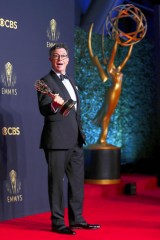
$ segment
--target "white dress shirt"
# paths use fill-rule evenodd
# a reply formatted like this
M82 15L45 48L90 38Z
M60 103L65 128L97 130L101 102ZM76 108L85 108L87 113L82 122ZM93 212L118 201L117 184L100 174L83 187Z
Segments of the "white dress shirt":
M77 101L76 95L74 90L70 82L67 78L64 78L64 80L62 82L66 88L70 96L73 101ZM75 109L77 109L77 103L74 105Z
M70 96L73 101L77 101L76 95L74 90L70 82L67 78L64 78L62 81L62 82L66 88ZM55 109L54 104L53 101L51 105L52 111L57 112L58 108L56 108ZM56 73L59 78L61 78L60 75L62 74ZM74 105L76 111L77 108L77 103ZM60 80L61 82L61 79Z

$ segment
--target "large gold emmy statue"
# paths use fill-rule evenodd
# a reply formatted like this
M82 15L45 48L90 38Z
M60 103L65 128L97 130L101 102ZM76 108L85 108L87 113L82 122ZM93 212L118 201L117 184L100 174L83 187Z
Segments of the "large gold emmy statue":
M96 123L101 126L101 131L100 136L97 143L88 146L85 150L86 161L85 165L86 175L85 177L87 182L91 183L106 184L114 184L120 182L120 147L115 146L107 143L107 139L108 129L111 117L118 103L121 94L123 74L122 71L125 66L131 55L134 44L138 43L145 36L147 28L147 24L146 19L142 12L138 8L131 4L124 5L120 5L114 8L110 11L108 16L106 20L106 29L107 33L113 41L113 47L109 59L105 58L104 43L104 30L103 28L102 41L102 49L103 63L105 66L105 71L97 56L94 55L91 42L92 37L93 23L91 26L89 31L88 42L88 46L90 57L93 63L96 67L103 82L106 82L110 77L112 83L108 92L107 90L106 93L105 98L101 108L97 113L95 120ZM126 55L121 63L116 67L115 60L118 48L119 47L126 47Z
M125 5L120 5L113 9L109 14L106 20L106 27L107 33L111 36L114 41L114 43L109 60L104 56L104 34L102 34L102 48L103 62L106 67L106 72L103 68L97 56L94 56L91 43L93 24L91 25L89 33L88 42L89 53L93 64L97 67L100 76L103 82L107 81L109 77L112 79L112 84L108 92L106 92L106 96L103 103L101 108L98 112L96 116L95 120L101 127L101 132L100 137L98 141L99 147L112 147L112 145L108 144L106 140L108 132L108 129L111 117L118 103L121 94L123 74L122 71L128 60L130 58L133 47L133 45L140 41L144 37L146 33L147 27L146 19L142 12L138 8L131 4L127 4ZM123 47L128 47L128 51L124 59L119 66L115 66L115 59L117 51L119 45ZM123 29L127 23L132 24L131 28L131 32L126 33Z

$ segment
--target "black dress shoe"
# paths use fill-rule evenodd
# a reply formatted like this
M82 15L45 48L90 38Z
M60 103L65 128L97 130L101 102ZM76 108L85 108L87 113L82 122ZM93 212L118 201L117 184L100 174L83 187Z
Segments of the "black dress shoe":
M71 228L78 229L99 229L100 227L100 225L94 224L89 224L85 222L81 222L83 223L79 223L70 225Z
M52 231L58 233L63 234L74 235L77 233L74 231L68 227L58 228L60 227L52 227Z

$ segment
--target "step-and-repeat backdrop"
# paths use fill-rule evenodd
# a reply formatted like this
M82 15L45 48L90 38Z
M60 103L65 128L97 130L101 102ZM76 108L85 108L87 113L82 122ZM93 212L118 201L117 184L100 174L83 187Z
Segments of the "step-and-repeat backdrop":
M43 1L37 0L16 0L12 1L8 0L2 0L0 10L0 221L37 213L49 210L47 187L47 165L44 157L43 150L39 149L40 136L43 123L43 118L39 112L37 100L37 94L34 86L34 82L50 71L50 63L48 59L49 48L56 42L63 42L67 44L70 50L70 65L68 69L69 73L73 75L74 25L74 0L47 0Z

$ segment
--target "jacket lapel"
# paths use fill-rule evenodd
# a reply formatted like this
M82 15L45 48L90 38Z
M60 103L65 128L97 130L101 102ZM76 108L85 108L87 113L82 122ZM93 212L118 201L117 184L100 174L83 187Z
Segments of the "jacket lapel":
M64 97L64 100L68 100L70 97L70 96L67 90L61 80L60 78L59 80L59 78L55 72L51 70L50 73L51 77L55 79L54 80L61 90L61 93L60 94L63 99Z
M59 87L60 87L61 91L60 96L61 94L62 99L63 97L65 101L71 98L70 97L70 96L66 88L55 72L51 70L50 73L51 76ZM78 90L75 85L71 78L69 78L69 80L75 92L77 99L77 107L79 110L79 95Z

